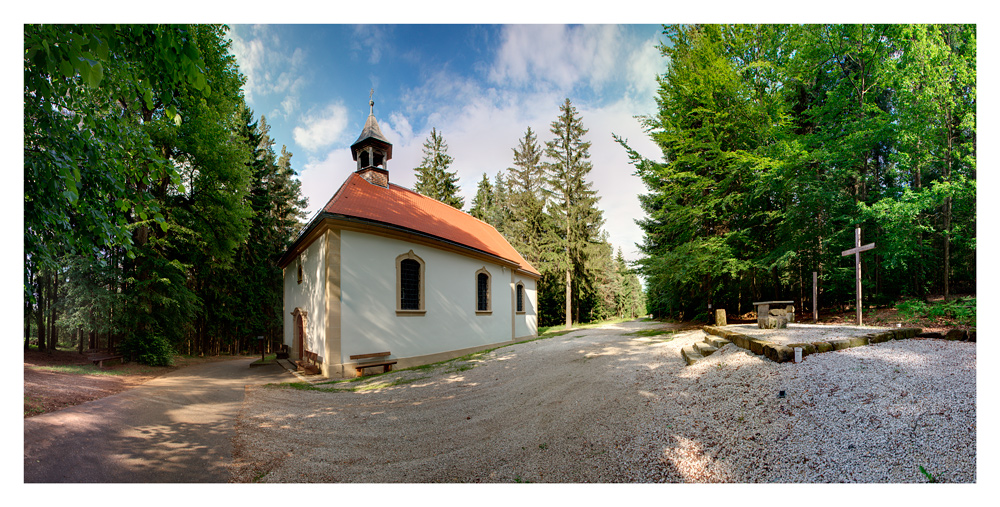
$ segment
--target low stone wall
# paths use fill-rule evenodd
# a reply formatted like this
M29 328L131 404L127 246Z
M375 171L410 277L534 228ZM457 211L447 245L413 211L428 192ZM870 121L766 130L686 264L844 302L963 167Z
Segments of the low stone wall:
M895 340L906 339L915 337L923 332L921 328L901 328L879 331L860 336L828 341L820 341L809 343L793 343L785 345L770 342L716 326L704 326L703 329L706 333L721 337L744 349L749 350L755 354L762 355L776 362L785 362L794 360L794 347L801 347L803 358L811 354L844 349Z

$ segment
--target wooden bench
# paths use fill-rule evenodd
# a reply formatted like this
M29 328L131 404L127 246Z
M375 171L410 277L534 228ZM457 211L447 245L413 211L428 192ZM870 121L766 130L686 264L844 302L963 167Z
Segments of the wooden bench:
M305 360L295 361L298 368L309 374L318 374L320 371L318 354L307 350L303 353Z
M99 368L103 368L103 362L105 361L118 360L124 363L122 355L103 355L105 356L94 357L88 358L92 363Z
M387 352L353 355L348 357L353 361L357 360L374 359L374 361L359 363L355 365L356 373L356 377L362 377L364 368L382 366L383 368L383 373L391 371L392 365L396 364L397 360L382 359L388 357L392 353L387 351Z

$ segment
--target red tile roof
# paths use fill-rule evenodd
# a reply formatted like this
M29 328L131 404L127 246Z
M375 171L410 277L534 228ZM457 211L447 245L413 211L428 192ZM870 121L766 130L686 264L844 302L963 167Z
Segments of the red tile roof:
M392 183L386 188L369 182L353 172L324 208L324 212L386 224L415 231L452 242L502 258L519 265L522 270L540 277L540 273L520 255L494 227L468 214L441 202Z

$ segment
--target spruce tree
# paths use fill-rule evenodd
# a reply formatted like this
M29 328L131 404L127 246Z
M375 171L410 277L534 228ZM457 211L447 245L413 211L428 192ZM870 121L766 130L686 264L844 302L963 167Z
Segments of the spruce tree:
M494 191L489 179L484 171L482 179L479 183L477 188L477 192L472 202L472 206L469 212L473 217L489 223L494 209Z
M424 156L420 166L414 169L417 176L417 181L414 190L421 194L440 201L459 209L464 206L464 199L459 194L459 189L457 172L447 171L454 159L447 152L448 147L442 135L433 127L430 136L424 143Z
M560 109L560 115L550 126L555 139L546 143L546 155L552 160L545 163L548 187L545 192L552 198L549 208L559 230L560 238L558 250L562 252L562 258L556 260L557 268L565 272L565 321L568 329L572 326L573 277L575 273L578 279L585 276L585 267L588 251L595 242L603 222L602 213L596 206L599 199L596 191L592 189L592 183L584 180L592 168L589 158L590 142L583 141L582 137L587 133L575 108L567 97Z
M544 169L541 161L542 151L532 130L528 126L524 138L520 140L517 148L512 148L514 155L514 167L508 167L509 178L508 176L510 194L525 192L529 193L536 197L541 197L541 189L544 182Z

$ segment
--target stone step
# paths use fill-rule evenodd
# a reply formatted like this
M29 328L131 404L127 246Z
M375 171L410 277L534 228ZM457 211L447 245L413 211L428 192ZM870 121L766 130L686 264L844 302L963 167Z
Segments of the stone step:
M681 352L682 357L689 366L693 364L700 359L704 357L695 349L693 345L682 347Z
M725 345L731 342L727 340L713 335L708 335L705 341L718 349L723 347Z
M725 339L712 335L707 335L703 342L697 342L691 345L681 348L682 358L689 366L715 352L720 348L732 342Z
M704 342L694 343L694 347L702 356L706 357L710 355L715 352L718 348L708 343Z

